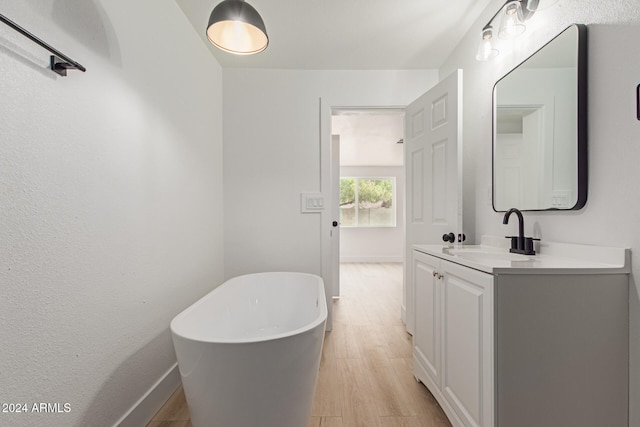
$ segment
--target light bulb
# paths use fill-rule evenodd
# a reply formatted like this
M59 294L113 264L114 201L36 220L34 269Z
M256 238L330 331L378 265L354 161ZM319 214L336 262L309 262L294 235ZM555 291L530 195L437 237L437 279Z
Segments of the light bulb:
M494 58L499 54L498 50L494 48L493 37L493 29L490 25L482 30L482 38L477 50L476 59L479 61L488 61Z
M498 35L501 39L512 39L520 35L526 30L526 26L522 22L521 17L522 15L520 1L513 1L506 4Z

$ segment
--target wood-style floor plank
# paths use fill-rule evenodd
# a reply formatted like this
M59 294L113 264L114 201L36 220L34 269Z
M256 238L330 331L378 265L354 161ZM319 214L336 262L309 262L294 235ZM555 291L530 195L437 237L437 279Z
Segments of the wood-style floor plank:
M181 385L173 394L154 417L152 422L160 422L164 423L169 422L176 422L176 424L159 424L163 427L182 427L191 426L189 421L190 417L185 398L183 387ZM156 424L150 423L147 427L159 427ZM189 424L180 424L180 422L185 422L189 422Z
M422 427L422 425L417 417L381 417L381 427Z
M333 302L333 331L326 333L309 427L451 427L444 413L427 388L415 380L412 371L412 340L400 318L400 307L402 299L402 264L396 263L350 263L341 265L341 296ZM181 386L146 427L191 427L183 390Z
M340 377L344 400L342 417L344 425L349 426L375 427L379 426L379 418L377 412L376 402L366 367L362 358L356 359L338 359L338 373Z
M151 421L148 425L147 423L147 427L192 427L190 420L176 420L174 421Z
M412 359L391 359L394 370L401 384L401 389L403 392L403 398L408 401L417 412L418 418L424 427L440 427L451 426L450 422L429 390L423 385L415 380L412 371Z
M320 417L342 417L342 404L343 400L342 389L338 373L338 369L333 344L333 334L326 334L320 366L319 370L311 415Z
M384 358L380 359L372 359L366 360L365 365L369 374L369 378L373 389L373 394L376 402L377 412L380 417L389 417L416 416L417 413L410 401L403 397L402 385L398 378L394 370L390 359Z
M342 417L313 417L312 415L310 422L309 427L344 427Z

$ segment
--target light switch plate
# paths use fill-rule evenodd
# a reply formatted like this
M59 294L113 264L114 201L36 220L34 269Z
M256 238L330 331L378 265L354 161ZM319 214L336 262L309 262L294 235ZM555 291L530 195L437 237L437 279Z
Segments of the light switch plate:
M301 193L301 213L308 213L319 212L324 210L325 201L324 196L320 193Z

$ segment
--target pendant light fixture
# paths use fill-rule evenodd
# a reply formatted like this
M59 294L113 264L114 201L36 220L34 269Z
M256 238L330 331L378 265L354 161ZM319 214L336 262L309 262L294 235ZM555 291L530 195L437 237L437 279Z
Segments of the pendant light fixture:
M207 37L212 44L224 51L239 55L248 55L258 53L266 49L269 41L264 23L259 13L249 4L243 0L224 0L212 10L207 28Z

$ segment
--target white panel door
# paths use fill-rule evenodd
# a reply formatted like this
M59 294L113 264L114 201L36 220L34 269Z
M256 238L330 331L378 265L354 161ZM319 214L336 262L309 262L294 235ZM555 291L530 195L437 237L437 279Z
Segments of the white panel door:
M407 107L405 113L406 230L405 267L404 305L407 330L412 334L414 330L415 318L413 299L414 293L411 263L412 245L417 244L442 243L443 234L452 233L457 236L462 233L462 182L461 178L462 148L462 70L457 70Z
M332 191L331 195L332 199L331 208L333 213L332 228L330 232L331 238L331 255L332 293L332 297L340 297L340 282L339 278L340 266L340 193L340 135L332 135L331 148L331 181Z

